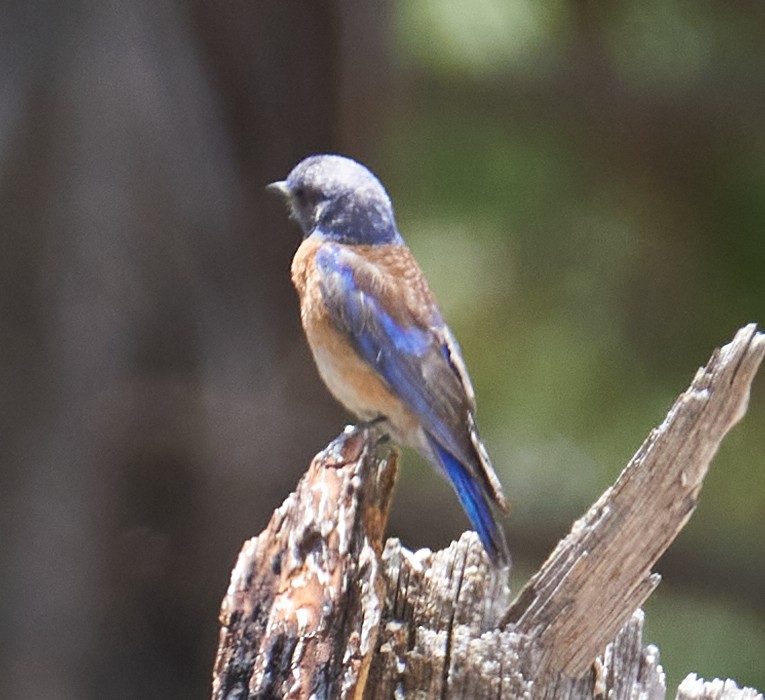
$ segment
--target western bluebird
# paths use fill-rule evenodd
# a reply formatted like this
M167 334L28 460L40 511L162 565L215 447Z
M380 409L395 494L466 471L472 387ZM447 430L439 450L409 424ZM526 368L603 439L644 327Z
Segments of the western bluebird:
M316 155L301 161L284 180L268 186L284 195L305 236L292 261L291 276L300 298L302 323L321 376L333 395L348 409L364 421L384 420L386 429L397 442L413 447L451 481L460 501L493 563L507 566L509 556L502 528L492 510L492 503L505 512L508 506L476 426L474 393L459 346L443 318L422 271L397 230L390 199L379 180L367 169L353 160L335 155Z

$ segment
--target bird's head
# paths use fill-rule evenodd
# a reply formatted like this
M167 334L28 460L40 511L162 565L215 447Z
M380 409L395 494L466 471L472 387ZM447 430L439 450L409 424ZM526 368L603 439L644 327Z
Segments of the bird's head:
M266 189L279 192L287 201L293 216L300 225L306 237L314 234L348 244L370 245L402 242L396 226L390 199L379 180L365 167L346 157L335 155L315 155L302 160L289 174L286 180L271 183Z

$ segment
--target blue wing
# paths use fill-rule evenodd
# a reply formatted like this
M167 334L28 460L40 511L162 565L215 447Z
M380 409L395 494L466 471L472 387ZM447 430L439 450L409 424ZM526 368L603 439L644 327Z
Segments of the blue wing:
M371 365L418 418L428 438L433 455L452 482L467 514L493 560L507 562L507 551L502 531L491 510L489 498L504 510L506 504L500 487L476 430L473 415L475 409L473 391L456 342L445 323L416 263L406 249L401 249L396 259L397 271L404 279L394 276L391 284L391 270L385 270L384 257L375 265L347 247L326 242L316 253L316 264L319 271L322 296L333 322L350 338L360 356Z
M478 535L491 560L497 565L509 565L510 560L508 548L501 525L494 516L485 492L481 485L457 459L435 441L431 439L431 445L437 454L453 485L461 504Z
M356 350L385 380L420 419L427 431L461 460L470 460L470 441L463 439L465 415L472 410L472 389L468 392L447 358L453 350L447 346L447 336L451 337L431 297L414 305L394 296L399 288L391 283L379 268L347 248L332 244L324 244L316 254L316 263L320 273L322 296L333 321L352 341Z

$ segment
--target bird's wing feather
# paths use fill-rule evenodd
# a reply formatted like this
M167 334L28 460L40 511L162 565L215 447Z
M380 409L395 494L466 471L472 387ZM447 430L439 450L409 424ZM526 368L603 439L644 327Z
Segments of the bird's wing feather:
M326 243L315 253L323 299L333 323L350 337L358 354L369 363L418 417L427 432L465 465L473 468L502 504L504 500L493 472L481 462L486 453L476 455L475 439L466 428L473 422L474 402L473 391L456 341L441 317L434 300L411 254L401 248L395 260L399 274L392 280L386 272L384 258L374 263L345 246Z

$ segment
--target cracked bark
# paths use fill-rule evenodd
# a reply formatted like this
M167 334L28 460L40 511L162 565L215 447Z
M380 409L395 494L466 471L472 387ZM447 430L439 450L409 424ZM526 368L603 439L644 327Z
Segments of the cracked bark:
M680 531L695 508L708 466L725 434L746 412L750 384L765 353L765 338L753 324L741 329L731 343L716 351L613 484L584 515L512 603L505 571L491 567L475 534L467 533L445 550L410 552L393 538L383 545L383 534L395 478L397 458L392 450L379 456L374 432L348 429L315 458L297 488L277 511L265 531L244 545L222 605L220 642L213 675L213 698L470 698L623 698L659 700L667 695L658 649L642 642L643 614L639 607L661 580L651 569ZM740 689L731 681L704 682L691 675L679 686L677 699L751 700L763 697L751 689Z

